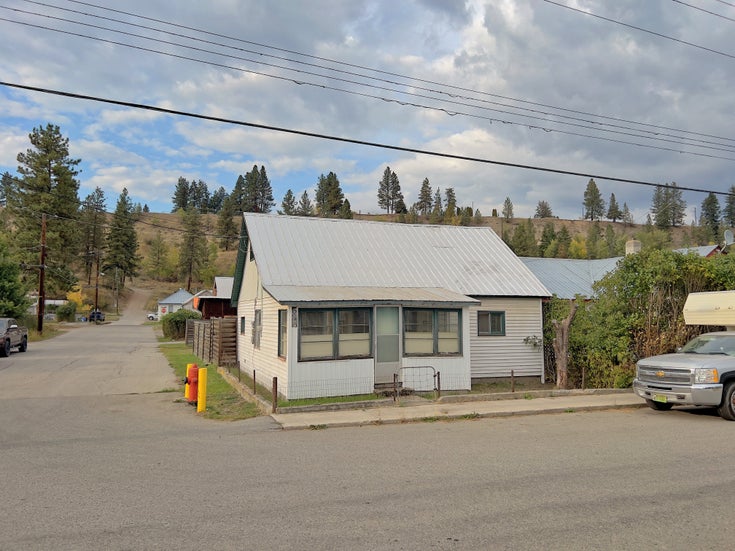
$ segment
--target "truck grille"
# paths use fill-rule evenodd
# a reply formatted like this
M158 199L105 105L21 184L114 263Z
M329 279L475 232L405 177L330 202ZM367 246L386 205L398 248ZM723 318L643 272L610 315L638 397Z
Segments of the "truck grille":
M692 375L690 369L677 368L638 366L638 378L640 381L654 384L687 385L692 384Z

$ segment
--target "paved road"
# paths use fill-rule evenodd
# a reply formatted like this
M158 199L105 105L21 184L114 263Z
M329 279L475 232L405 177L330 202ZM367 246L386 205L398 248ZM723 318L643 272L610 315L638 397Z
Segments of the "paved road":
M647 409L594 413L572 413L529 417L302 431L281 431L269 417L229 423L202 420L173 394L157 392L173 385L172 374L157 352L152 327L140 325L142 312L115 324L81 327L0 361L0 475L3 481L0 511L0 549L416 549L700 549L728 548L734 539L735 475L730 465L735 452L735 424L720 420L710 410L659 413Z

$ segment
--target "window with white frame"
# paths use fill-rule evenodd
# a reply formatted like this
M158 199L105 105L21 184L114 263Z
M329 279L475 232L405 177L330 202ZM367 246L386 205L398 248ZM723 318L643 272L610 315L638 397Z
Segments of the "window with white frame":
M478 336L505 336L505 311L478 311L478 322L477 326L478 330Z
M278 356L284 358L286 357L287 343L287 328L288 310L282 309L278 311Z
M299 360L306 360L356 358L370 357L372 352L371 321L371 310L366 308L358 309L309 309L299 308Z
M403 312L404 326L404 352L405 356L420 355L461 355L461 311L454 309L422 309L404 308Z

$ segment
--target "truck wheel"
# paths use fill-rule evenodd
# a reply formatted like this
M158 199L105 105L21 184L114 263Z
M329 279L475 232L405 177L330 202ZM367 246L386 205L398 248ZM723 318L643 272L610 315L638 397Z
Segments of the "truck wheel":
M723 400L717 411L720 416L724 419L732 421L735 421L735 382L731 382L725 386L723 393Z
M670 403L659 402L648 399L646 399L646 402L649 407L655 410L662 411L666 411L670 410L674 405Z
M22 339L21 343L18 348L19 352L26 352L28 343L27 342L27 337L24 336Z
M10 340L5 340L3 344L0 348L0 356L3 357L8 357L10 354L11 349L11 345Z

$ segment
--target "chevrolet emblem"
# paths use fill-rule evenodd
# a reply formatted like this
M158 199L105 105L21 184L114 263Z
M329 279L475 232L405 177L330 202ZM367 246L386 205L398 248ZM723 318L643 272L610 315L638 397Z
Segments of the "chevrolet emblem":
M663 371L658 371L654 374L659 378L663 378L665 376L665 372Z

